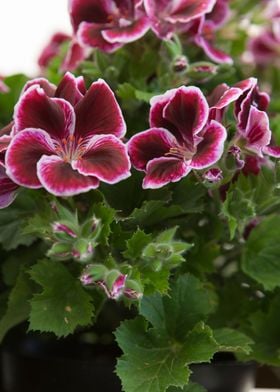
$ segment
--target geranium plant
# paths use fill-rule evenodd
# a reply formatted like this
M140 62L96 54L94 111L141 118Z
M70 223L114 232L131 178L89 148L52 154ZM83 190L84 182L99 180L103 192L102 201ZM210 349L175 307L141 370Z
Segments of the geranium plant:
M278 64L269 64L279 51L279 5L276 1L255 3L251 1L204 0L157 1L151 0L70 0L69 10L74 36L56 33L38 59L42 75L31 80L21 74L8 77L0 81L0 120L2 128L0 139L0 232L2 280L0 338L12 327L27 319L30 331L50 332L61 338L76 332L93 331L101 314L108 312L108 304L127 308L127 315L111 335L123 353L117 360L116 371L125 392L202 391L190 380L192 364L211 361L215 353L222 351L233 352L239 360L279 365L280 255L279 235L280 215L279 167L280 149ZM259 17L266 12L272 17L269 25Z

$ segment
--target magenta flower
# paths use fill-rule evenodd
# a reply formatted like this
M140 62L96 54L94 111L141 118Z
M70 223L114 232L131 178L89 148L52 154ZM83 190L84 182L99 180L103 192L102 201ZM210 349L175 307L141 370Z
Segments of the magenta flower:
M261 31L259 35L255 37L250 39L248 45L248 49L255 63L261 65L267 65L272 63L280 65L279 59L280 41L280 36L279 31L276 31L272 28L266 28ZM279 24L279 21L276 22Z
M211 119L221 122L223 118L224 113L227 108L231 103L236 101L243 93L243 89L236 87L230 87L224 83L217 86L211 93L207 98L208 103L210 107L209 117L208 121L213 120Z
M81 45L88 47L98 48L106 52L112 52L125 44L136 40L142 37L148 30L150 26L150 22L142 6L142 0L108 0L104 1L94 0L70 0L70 12L73 29L76 36Z
M144 0L145 9L152 23L151 28L158 37L162 39L170 39L178 27L204 15L212 10L216 1L217 0L208 0L204 1L194 0Z
M29 188L39 188L43 187L49 192L58 196L68 196L78 194L98 187L100 180L112 184L127 178L130 174L130 163L126 147L120 139L124 136L126 129L125 123L119 106L110 88L103 80L99 80L91 85L86 93L83 78L76 78L67 72L55 92L55 97L50 97L46 90L53 94L52 85L40 80L41 85L29 83L28 87L21 97L15 109L12 139L6 153L5 163L8 175L16 184Z
M221 124L213 120L207 124L209 109L207 102L201 91L195 87L180 87L180 88L167 91L165 94L152 98L151 102L150 119L150 124L151 128L132 137L128 144L128 148L132 163L136 169L144 171L146 174L143 184L143 188L159 188L171 182L176 182L187 175L192 169L199 170L209 167L219 160L223 152L223 148L226 137L226 130Z
M237 119L237 124L239 129L244 130L247 126L249 114L252 105L261 111L266 111L268 107L270 100L269 95L264 92L260 92L258 87L256 78L250 78L236 84L235 87L243 89L243 94L238 98L235 104L235 115Z
M52 36L47 44L43 49L38 59L38 63L41 68L46 68L50 63L60 52L62 44L71 40L70 36L66 34L58 32L59 33L56 33Z

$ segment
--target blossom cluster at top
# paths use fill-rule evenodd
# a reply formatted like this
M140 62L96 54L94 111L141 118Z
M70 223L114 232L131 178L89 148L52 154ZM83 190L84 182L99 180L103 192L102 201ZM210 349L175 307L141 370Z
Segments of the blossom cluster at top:
M262 66L272 64L280 66L279 58L280 44L280 4L278 0L271 0L267 3L263 12L265 23L255 32L253 37L249 39L248 48L248 52L250 56L250 61L254 60L253 61L257 64Z
M86 0L70 0L69 9L73 31L73 39L65 34L55 34L39 58L39 65L43 67L47 66L51 58L59 52L60 44L66 41L72 42L62 65L63 70L74 70L82 59L86 58L90 48L96 48L108 53L113 52L124 45L139 39L151 29L160 39L169 40L176 34L180 34L188 41L200 47L210 59L218 63L232 63L232 59L213 45L215 38L215 33L227 20L229 13L228 0L207 0L201 1L193 0Z
M230 154L235 158L237 170L245 169L250 162L251 169L255 174L266 159L264 155L280 158L280 147L271 144L271 133L266 112L270 99L266 93L260 92L255 77L245 80L231 87L221 83L207 98L198 87L182 87L170 90L161 95L152 98L149 121L149 128L125 141L126 124L120 107L112 91L106 82L100 79L92 84L87 91L82 77L76 77L67 72L57 87L42 78L32 80L27 83L15 108L13 122L1 131L0 144L0 206L5 207L13 201L19 187L36 189L44 188L50 193L57 196L71 196L97 188L100 182L114 184L130 176L131 163L136 169L145 172L143 188L158 188L187 176L192 171L203 170L203 177L210 181L219 181L222 177L222 170L219 164L221 157ZM224 123L224 114L229 105L234 102L237 132L225 147L225 142L228 138Z

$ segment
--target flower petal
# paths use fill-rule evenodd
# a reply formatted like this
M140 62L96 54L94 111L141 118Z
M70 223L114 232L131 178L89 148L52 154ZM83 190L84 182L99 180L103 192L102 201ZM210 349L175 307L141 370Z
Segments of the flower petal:
M128 145L128 150L133 166L138 170L145 170L147 163L155 158L163 157L164 155L168 153L171 147L177 144L175 137L171 133L166 130L162 128L152 128L142 132L135 135L129 140Z
M193 146L195 137L203 128L206 124L209 112L209 109L207 101L200 89L196 87L184 87L184 86L177 89L174 95L163 109L163 117L176 127L176 128L180 134L180 141L184 141L188 145Z
M57 139L67 138L71 134L73 134L75 125L75 114L71 105L66 100L55 98L49 98L43 89L35 85L31 87L23 94L15 108L14 118L15 122L14 132L15 134L27 128L39 128L45 130L51 136Z
M119 105L112 91L108 85L104 80L100 79L98 81L93 83L86 94L78 103L75 107L76 117L76 133L83 138L99 134L112 134L118 137L123 137L126 131L126 125Z
M6 174L6 172L4 167L0 166L0 209L8 207L14 200L17 194L18 186L18 185L13 182Z
M155 158L148 163L147 168L146 175L143 182L143 189L156 189L161 187L171 182L176 182L187 175L190 172L191 168L186 165L184 161L176 158L168 157L163 157L159 158Z
M219 123L213 120L207 127L204 132L203 139L197 146L197 151L191 161L190 166L195 169L203 169L208 167L212 165L218 161L221 157L223 153L224 147L224 143L227 137L227 133L225 128Z
M58 156L48 156L44 155L39 161L37 165L38 178L39 178L42 185L48 192L56 196L71 196L86 192L92 189L96 189L99 184L98 178L83 175L73 169L70 164L64 161Z
M217 0L208 0L204 1L198 0L184 0L174 1L171 2L174 4L172 14L167 16L165 19L172 23L180 22L181 23L186 23L201 16L211 12Z
M114 8L114 3L110 0L69 0L69 10L71 18L72 25L75 33L77 31L80 24L85 21L88 22L103 24L108 22L108 16L113 14Z
M216 87L208 98L208 102L210 105L209 121L213 119L221 122L222 120L224 111L226 107L237 100L243 93L241 89L236 87L230 87L223 83Z
M280 158L280 146L273 146L269 145L271 146L265 146L263 149L263 153L264 153L272 157L276 158Z
M60 53L61 45L65 42L69 41L71 38L70 36L63 33L58 32L53 35L46 46L44 48L39 57L38 62L39 66L42 68L46 68L54 57L55 57Z
M239 130L241 137L245 137L247 141L246 148L251 151L262 157L262 149L270 143L271 137L271 133L269 125L269 119L266 113L257 109L253 106L251 106L248 118L247 126L244 132Z
M126 147L115 135L97 135L92 138L86 147L82 157L77 160L72 162L72 167L77 170L82 174L88 176L96 176L98 179L107 183L113 184L129 177L130 175L130 162L126 148Z
M94 48L97 48L107 53L111 53L115 51L124 44L118 42L112 43L105 40L101 32L106 30L106 26L104 26L93 23L82 22L79 27L77 34L77 39L79 43L83 46Z
M196 36L194 40L197 46L201 47L207 56L208 57L213 61L219 64L219 63L224 64L232 64L233 62L232 58L228 55L222 51L214 47L211 42L207 40L202 36Z
M49 136L45 131L38 129L26 129L15 136L9 146L6 153L6 161L7 175L17 184L31 188L41 188L41 184L37 176L37 170L36 166L38 161L44 153L50 155L55 153L55 148L52 141Z
M59 98L62 98L69 102L73 106L82 99L86 90L84 85L84 90L83 88L84 93L82 93L80 89L80 85L83 83L84 84L84 79L82 76L76 78L72 73L68 72L67 72L59 84L56 91L55 96Z
M80 45L77 41L73 39L69 47L61 66L61 70L62 72L69 71L74 71L80 64L80 63L88 57L90 53L90 49L84 47Z
M229 0L217 0L211 12L206 14L206 18L207 24L211 26L211 28L216 29L222 26L227 20L229 16L230 12L228 1Z
M149 29L150 25L150 19L144 16L130 25L126 27L122 27L103 30L102 33L103 38L110 43L127 43L132 42L144 36Z
M56 86L48 81L47 79L43 78L36 78L27 82L23 88L22 93L22 94L27 91L30 87L35 86L42 88L49 97L54 97L56 89Z

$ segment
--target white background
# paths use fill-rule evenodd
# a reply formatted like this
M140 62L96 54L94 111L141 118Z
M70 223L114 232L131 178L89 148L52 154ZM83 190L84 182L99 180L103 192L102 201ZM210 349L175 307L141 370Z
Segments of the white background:
M52 34L58 31L71 33L71 29L68 12L68 0L0 0L0 75L7 75L19 72L23 72L31 76L35 76L38 71L37 62L38 55Z

